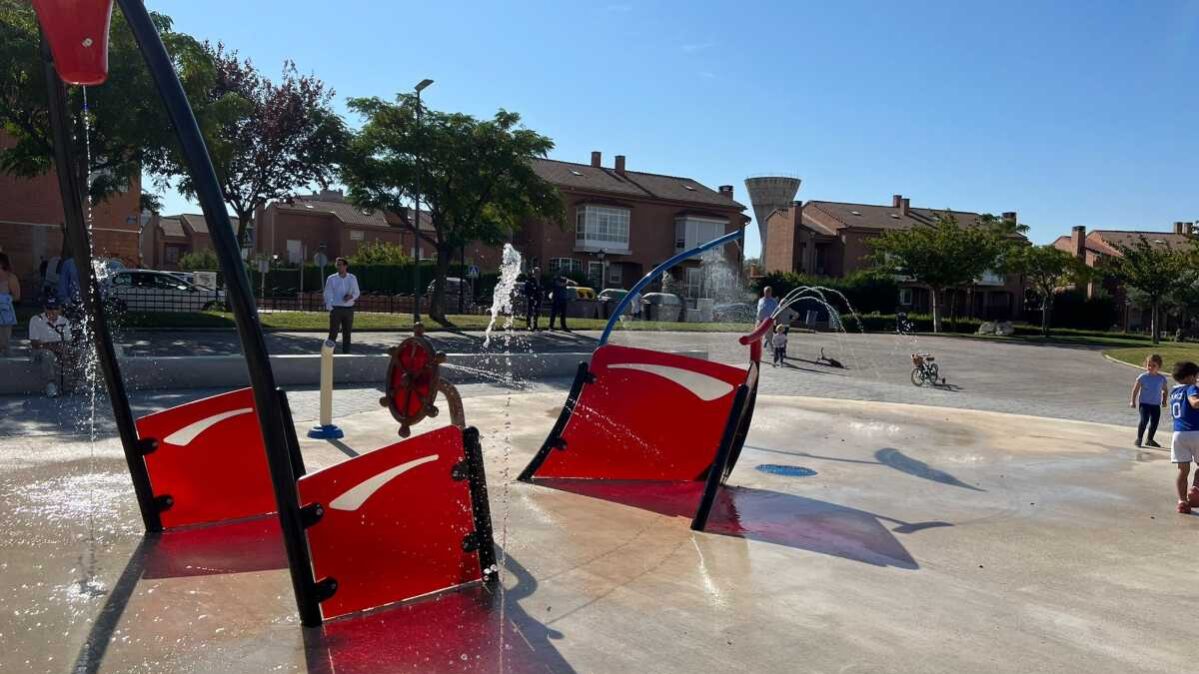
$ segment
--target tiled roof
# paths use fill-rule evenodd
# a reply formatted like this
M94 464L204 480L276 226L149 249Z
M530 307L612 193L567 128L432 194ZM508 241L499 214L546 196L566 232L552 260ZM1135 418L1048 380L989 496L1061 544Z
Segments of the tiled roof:
M811 220L823 226L826 230L831 229L835 231L846 228L889 230L906 229L920 225L931 225L935 223L935 216L952 214L960 225L973 226L978 224L981 216L977 213L960 211L920 208L910 208L905 216L897 207L876 205L820 201L809 201L804 204L805 223ZM817 213L808 213L814 209Z
M168 218L164 217L159 219L159 225L165 236L181 238L185 238L186 234L182 224L178 218Z
M209 234L209 228L205 218L202 214L182 214L173 217L194 231L199 234ZM233 216L229 216L232 227L236 230L238 226L238 218Z
M1169 232L1138 231L1102 230L1092 230L1087 237L1087 247L1104 254L1117 256L1122 255L1115 245L1134 246L1139 239L1143 237L1154 247L1179 247L1187 244L1191 239L1186 235Z
M295 197L294 203L289 204L285 201L276 202L276 206L282 209L295 211L329 213L336 217L346 224L362 225L380 227L387 227L388 223L383 213L379 211L363 209L343 200L329 200L306 196Z
M633 171L626 171L623 177L613 169L549 159L535 158L533 162L534 171L542 178L558 186L646 198L654 198L708 206L743 209L743 205L723 194L689 178Z

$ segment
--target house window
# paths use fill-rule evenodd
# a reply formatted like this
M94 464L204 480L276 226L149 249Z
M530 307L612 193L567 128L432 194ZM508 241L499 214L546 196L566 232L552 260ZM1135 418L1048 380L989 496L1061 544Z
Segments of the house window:
M729 221L707 218L702 218L691 216L677 217L675 221L676 233L676 250L688 250L724 235Z
M603 263L596 261L588 261L588 271L587 275L594 288L602 288L603 284Z
M583 269L581 261L571 258L551 258L548 267L549 273L553 275L564 274L581 274Z
M913 302L913 293L911 288L899 288L899 303L901 306L908 307L912 306Z
M607 283L612 287L622 287L623 283L622 272L622 266L619 264L609 264Z
M702 296L703 284L703 270L700 268L692 267L686 269L686 288L685 293L687 299L697 299Z
M629 234L630 210L625 208L590 205L579 206L576 215L576 247L591 249L603 249L615 251L629 251Z
M365 232L361 230L350 230L350 241L363 241L364 239Z

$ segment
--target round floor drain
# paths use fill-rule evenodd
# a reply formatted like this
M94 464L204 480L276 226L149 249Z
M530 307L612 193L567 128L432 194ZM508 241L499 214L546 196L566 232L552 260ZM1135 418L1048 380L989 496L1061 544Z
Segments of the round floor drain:
M817 474L814 470L798 466L794 466L774 464L763 464L756 467L759 471L771 474L792 477L804 477L813 476Z

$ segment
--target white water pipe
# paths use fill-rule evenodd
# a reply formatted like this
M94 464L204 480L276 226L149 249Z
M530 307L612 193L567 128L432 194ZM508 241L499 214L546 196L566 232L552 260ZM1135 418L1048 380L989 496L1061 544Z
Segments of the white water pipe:
M307 435L311 438L334 439L343 437L344 433L332 423L333 364L336 343L332 340L325 340L322 345L321 352L320 379L320 398L319 425L310 429Z

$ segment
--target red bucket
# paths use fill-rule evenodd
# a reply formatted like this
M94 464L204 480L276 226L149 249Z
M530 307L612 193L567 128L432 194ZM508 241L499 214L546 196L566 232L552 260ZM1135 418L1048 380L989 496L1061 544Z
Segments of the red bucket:
M33 0L32 2L54 57L56 69L63 80L69 84L82 85L97 85L106 81L108 70L108 37L113 4L113 0Z

